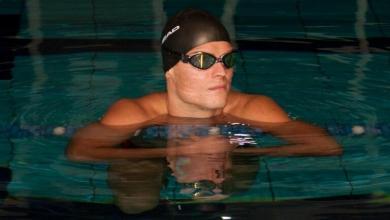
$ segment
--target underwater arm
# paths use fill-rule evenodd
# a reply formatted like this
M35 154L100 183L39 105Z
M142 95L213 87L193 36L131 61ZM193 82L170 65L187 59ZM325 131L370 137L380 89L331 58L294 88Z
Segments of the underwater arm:
M236 148L233 152L241 154L257 154L275 156L325 156L340 155L343 151L341 146L337 143L335 139L328 134L324 129L301 121L289 121L289 122L273 124L273 123L258 124L258 127L288 142L288 144L281 146L250 148Z
M70 160L79 161L93 161L117 159L136 158L153 158L165 156L165 148L155 148L151 149L147 148L125 148L117 146L131 137L142 125L125 126L117 127L111 126L107 126L97 122L98 123L93 123L79 130L72 138L66 150L66 155Z
M302 121L291 120L283 109L275 102L271 98L263 96L252 96L241 116L239 116L242 121L252 126L257 127L264 131L282 139L287 142L287 145L282 146L250 148L238 148L233 152L240 153L264 154L272 156L321 156L338 155L342 154L342 147L337 143L335 139L328 134L325 130L321 128Z
M165 148L136 148L126 147L126 148L118 146L133 136L136 131L150 124L150 120L157 116L156 114L147 114L142 105L139 101L126 99L121 99L113 104L99 122L93 123L77 131L75 135L72 138L66 150L66 154L69 159L77 161L111 160L114 159L139 158L148 158L161 157L165 155Z

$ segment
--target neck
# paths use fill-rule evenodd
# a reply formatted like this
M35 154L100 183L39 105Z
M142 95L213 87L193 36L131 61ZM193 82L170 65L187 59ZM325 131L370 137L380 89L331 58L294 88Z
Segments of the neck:
M172 116L178 117L197 118L210 118L216 116L221 115L222 111L222 109L214 109L212 110L208 109L204 109L194 106L194 108L185 108L174 105L171 105L169 101L168 102L168 114Z
M167 103L168 113L169 115L177 117L196 118L209 118L217 116L222 114L223 110L223 108L213 109L209 109L203 108L194 104L185 103L178 99L176 99L168 95Z

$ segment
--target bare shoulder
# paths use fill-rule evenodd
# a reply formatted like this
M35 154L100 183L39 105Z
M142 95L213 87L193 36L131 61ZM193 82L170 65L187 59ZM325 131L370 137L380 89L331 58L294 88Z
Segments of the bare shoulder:
M248 94L237 92L231 92L229 96L228 103L227 107L225 112L240 118L262 122L271 122L273 123L290 121L290 120L286 112L271 98L267 96L254 94Z
M135 124L144 122L158 116L159 115L166 114L167 110L166 105L166 93L153 93L137 99L121 99L112 104L102 118L100 122L107 125L113 125L115 126Z

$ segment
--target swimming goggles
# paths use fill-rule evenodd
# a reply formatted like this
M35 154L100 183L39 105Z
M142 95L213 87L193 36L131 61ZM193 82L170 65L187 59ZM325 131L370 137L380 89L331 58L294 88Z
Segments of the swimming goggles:
M215 57L214 55L204 52L196 52L195 54L189 55L179 53L168 49L169 48L163 48L166 50L176 55L180 55L181 56L180 60L185 63L189 63L193 66L199 69L204 70L208 69L214 65L215 63L220 62L226 67L224 68L232 68L235 64L237 59L237 55L238 55L236 50L234 50L223 55L219 57Z
M208 69L214 65L215 63L219 62L223 63L226 68L231 68L234 66L236 59L236 51L232 51L230 52L225 54L219 57L215 57L214 55L204 52L198 52L194 54L189 56L187 55L182 55L182 62L186 63L190 63L193 66L199 69L204 70Z

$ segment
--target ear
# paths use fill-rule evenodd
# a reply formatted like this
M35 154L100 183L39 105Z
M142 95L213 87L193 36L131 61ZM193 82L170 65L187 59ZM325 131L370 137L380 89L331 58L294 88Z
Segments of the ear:
M165 72L165 77L167 80L170 79L174 78L174 72L173 68L170 68L169 70Z

